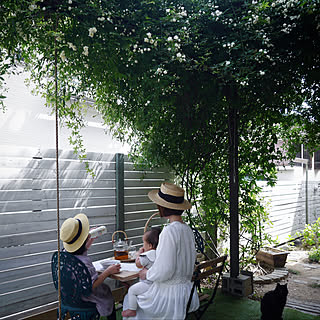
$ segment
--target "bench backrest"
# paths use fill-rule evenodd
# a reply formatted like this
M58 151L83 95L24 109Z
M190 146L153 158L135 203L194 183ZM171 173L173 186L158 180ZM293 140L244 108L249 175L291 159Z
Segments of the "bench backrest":
M227 256L222 256L217 258L201 262L197 265L195 267L194 273L192 278L193 284L192 290L191 290L187 306L186 313L187 315L191 303L194 292L197 288L199 294L201 291L201 285L200 287L201 280L205 279L212 275L217 274L218 276L216 280L215 286L209 298L201 304L199 309L197 312L197 319L201 319L200 318L212 302L215 296L225 263Z

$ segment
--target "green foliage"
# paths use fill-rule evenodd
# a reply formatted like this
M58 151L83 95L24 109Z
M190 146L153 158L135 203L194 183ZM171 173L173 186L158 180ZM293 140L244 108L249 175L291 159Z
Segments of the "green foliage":
M308 254L308 257L311 262L318 262L319 264L320 260L320 248L319 248L311 250Z
M310 225L308 224L302 232L298 232L297 235L303 237L302 239L302 243L304 247L308 248L315 247L317 250L320 246L320 218L318 218L318 219L314 224Z
M239 205L242 261L261 245L270 240L263 228L267 215L258 194L260 190L257 180L272 185L276 182L275 162L283 160L284 155L275 145L279 138L284 139L291 158L295 156L292 142L298 144L302 142L311 149L319 146L320 138L318 131L320 116L318 105L320 94L317 67L320 63L318 7L315 0L275 1L216 0L133 1L129 0L74 1L42 0L3 0L0 5L0 77L20 63L31 73L31 80L37 83L37 91L47 99L48 106L58 110L60 120L71 130L70 142L80 158L85 160L85 150L80 129L85 125L83 116L88 102L100 113L116 137L132 144L131 154L137 163L146 163L152 166L169 166L187 190L187 197L197 205L196 218L189 213L189 221L207 232L215 242L215 229L220 228L219 237L227 240L229 236L229 160L230 114L235 113L239 137Z

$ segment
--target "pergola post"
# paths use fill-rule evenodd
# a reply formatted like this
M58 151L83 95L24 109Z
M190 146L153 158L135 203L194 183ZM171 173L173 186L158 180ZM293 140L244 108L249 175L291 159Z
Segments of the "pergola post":
M228 122L229 124L229 185L230 207L230 256L231 270L230 274L231 278L236 278L239 274L239 223L238 200L239 181L238 174L238 139L237 120L238 122L237 109L235 108L229 108Z

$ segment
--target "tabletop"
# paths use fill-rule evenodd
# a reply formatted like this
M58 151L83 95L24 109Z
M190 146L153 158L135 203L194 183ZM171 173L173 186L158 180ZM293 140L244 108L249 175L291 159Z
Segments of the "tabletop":
M120 260L114 260L107 258L108 259L104 259L93 262L93 264L97 271L99 273L103 272L108 266L109 265L115 263L120 263L121 267L120 272L112 275L111 274L110 278L124 282L136 279L138 278L138 274L141 269L137 268L135 264L131 263L120 262Z
M119 273L113 274L110 276L110 278L121 281L122 282L126 282L132 280L134 280L138 278L139 271L133 271L121 270Z

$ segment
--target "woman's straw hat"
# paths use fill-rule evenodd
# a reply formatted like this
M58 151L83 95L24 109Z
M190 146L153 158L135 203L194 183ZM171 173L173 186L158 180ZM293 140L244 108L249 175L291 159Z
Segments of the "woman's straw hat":
M64 247L66 251L70 252L74 252L78 250L83 244L87 238L89 233L89 221L86 215L82 213L80 213L73 218L69 218L65 220L61 227L60 234L60 238L63 242Z
M165 182L161 184L160 190L153 190L148 193L148 197L155 203L163 207L171 209L179 210L183 210L190 209L192 206L190 202L184 198L184 189L174 184Z

